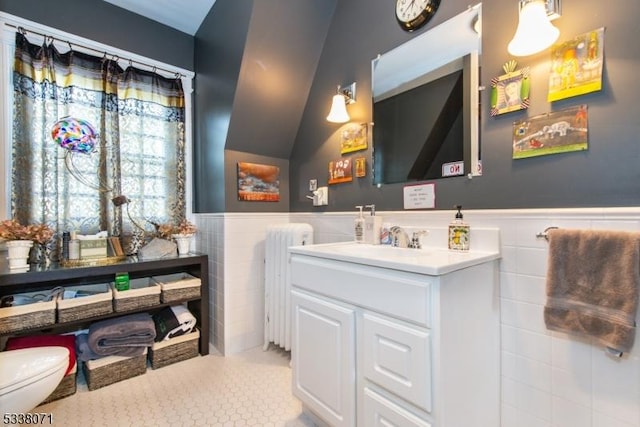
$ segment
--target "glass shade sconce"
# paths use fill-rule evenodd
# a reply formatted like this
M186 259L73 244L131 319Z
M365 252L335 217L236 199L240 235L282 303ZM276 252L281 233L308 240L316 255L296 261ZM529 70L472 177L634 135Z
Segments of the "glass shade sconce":
M346 107L347 104L355 103L355 97L356 83L354 82L345 87L337 86L337 93L333 96L331 109L327 117L326 116L327 121L335 123L347 123L350 119Z
M558 39L560 31L550 21L560 16L560 0L519 0L519 22L514 36L508 45L508 52L514 56L526 56L535 54L551 46Z

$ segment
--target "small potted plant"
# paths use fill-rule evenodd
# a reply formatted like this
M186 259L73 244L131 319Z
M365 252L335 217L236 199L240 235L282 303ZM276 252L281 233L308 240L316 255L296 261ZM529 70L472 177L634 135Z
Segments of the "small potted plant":
M177 243L179 255L185 254L189 252L190 241L197 230L196 226L184 218L178 225L167 223L160 224L157 228L159 236L166 239L174 239Z
M46 243L50 241L54 234L52 229L48 225L40 224L23 225L14 219L9 220L0 221L0 239L5 240L8 252L9 265L11 269L22 268L26 268L30 250L36 244L38 248L43 248Z

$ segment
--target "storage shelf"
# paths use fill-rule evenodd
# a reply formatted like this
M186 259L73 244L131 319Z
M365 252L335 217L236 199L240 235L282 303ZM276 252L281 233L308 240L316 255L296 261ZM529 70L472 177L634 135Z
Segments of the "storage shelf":
M197 320L197 326L200 330L200 354L205 355L209 353L208 339L209 335L209 319L208 256L203 254L191 254L184 256L139 262L136 257L129 257L121 262L102 266L63 267L55 263L46 267L32 266L28 272L16 273L9 271L7 260L0 260L0 297L5 295L51 288L58 286L73 286L98 283L113 282L116 273L127 272L131 278L148 277L181 272L185 272L199 278L201 282L201 290L200 297L174 301L170 303L159 303L149 307L106 314L98 316L50 325L38 328L26 329L10 335L20 335L72 331L96 321L139 312L153 312L172 305L186 303Z

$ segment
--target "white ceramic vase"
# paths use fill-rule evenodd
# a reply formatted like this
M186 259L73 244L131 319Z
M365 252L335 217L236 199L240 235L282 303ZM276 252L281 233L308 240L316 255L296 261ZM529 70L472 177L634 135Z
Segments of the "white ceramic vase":
M29 267L28 261L30 250L33 245L33 241L29 240L14 240L10 241L7 241L6 244L8 251L9 269L24 269Z
M191 238L193 237L193 234L173 234L172 237L176 242L179 255L184 255L189 253L190 247Z

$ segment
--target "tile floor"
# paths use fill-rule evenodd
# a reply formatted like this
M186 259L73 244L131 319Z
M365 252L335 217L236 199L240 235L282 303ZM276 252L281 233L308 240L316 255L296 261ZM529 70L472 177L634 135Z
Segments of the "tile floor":
M145 374L89 392L83 374L78 374L77 394L37 407L34 412L53 413L53 425L65 426L120 427L133 426L263 426L310 427L316 425L303 414L301 403L291 394L291 372L288 353L278 349L271 349L265 352L261 347L237 355L226 357L215 355L194 358L155 370L149 368Z

